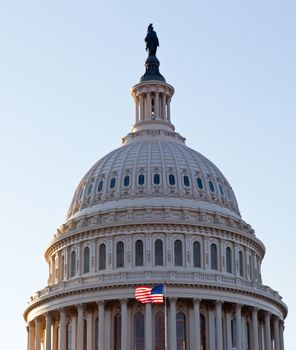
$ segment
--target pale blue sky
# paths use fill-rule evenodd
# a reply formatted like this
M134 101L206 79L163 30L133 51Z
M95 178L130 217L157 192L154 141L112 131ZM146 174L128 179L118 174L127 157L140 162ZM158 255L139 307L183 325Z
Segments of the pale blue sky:
M286 324L286 350L295 350L296 297L295 276L295 207L296 193L295 176L296 124L295 120L296 50L295 46L296 21L296 1L171 1L55 1L9 0L0 4L0 144L1 170L0 174L2 251L0 255L2 270L0 295L2 302L0 323L1 349L26 349L26 335L22 312L30 295L47 284L47 267L43 255L44 248L49 242L55 229L62 223L78 182L94 162L116 147L120 146L120 138L130 130L134 117L134 106L129 90L143 74L145 57L144 41L147 25L153 22L161 43L157 54L161 64L161 72L176 89L172 104L172 119L178 132L187 138L187 144L213 161L229 180L237 196L243 218L255 228L257 236L266 244L267 253L263 263L263 282L279 291L290 308Z

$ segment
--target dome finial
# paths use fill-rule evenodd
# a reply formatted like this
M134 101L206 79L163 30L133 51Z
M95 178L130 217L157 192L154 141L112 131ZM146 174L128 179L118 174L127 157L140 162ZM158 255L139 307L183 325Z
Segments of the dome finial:
M160 65L159 61L156 56L157 47L159 46L159 41L156 33L153 28L153 24L151 23L148 27L147 34L145 38L146 46L146 50L148 53L148 58L146 59L145 66L146 70L144 74L141 78L140 80L141 82L151 80L156 80L165 82L165 78L160 74L159 69L159 65Z

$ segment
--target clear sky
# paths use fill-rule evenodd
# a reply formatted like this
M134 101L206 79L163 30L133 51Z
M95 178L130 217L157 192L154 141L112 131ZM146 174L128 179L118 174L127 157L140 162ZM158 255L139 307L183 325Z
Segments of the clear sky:
M267 251L262 270L264 283L279 291L290 308L286 324L286 350L295 350L296 299L295 274L295 212L296 191L295 178L296 124L295 120L296 50L296 2L267 0L145 1L9 0L0 3L0 142L1 246L0 263L2 268L0 294L1 300L0 349L26 349L26 333L22 313L29 296L46 285L48 272L43 253L56 228L64 222L67 210L78 182L95 161L121 144L121 138L130 130L134 117L134 105L129 90L144 72L145 51L144 40L148 24L153 22L160 41L158 54L161 64L161 72L176 89L172 104L172 119L177 131L187 138L187 144L213 161L229 180L236 194L244 220L252 225L258 237L265 243Z

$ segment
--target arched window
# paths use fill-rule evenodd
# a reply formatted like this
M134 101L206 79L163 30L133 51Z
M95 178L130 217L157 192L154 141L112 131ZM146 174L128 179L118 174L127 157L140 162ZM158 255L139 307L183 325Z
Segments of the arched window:
M230 247L227 247L226 250L226 270L228 273L232 273L232 252Z
M199 189L203 189L203 183L201 178L197 178L196 180L197 184L197 186Z
M222 187L220 183L219 186L219 188L221 196L224 196L224 192Z
M117 243L116 248L116 267L124 267L124 245L122 241L121 241Z
M90 249L89 247L85 247L84 250L84 264L83 271L84 273L88 273L90 270Z
M138 178L138 184L140 185L144 185L145 180L145 176L142 174L140 174Z
M101 192L103 188L103 180L101 180L98 185L97 192Z
M201 267L201 249L200 242L196 241L195 241L193 245L193 263L194 267Z
M66 350L72 350L72 327L71 322L68 322L66 328Z
M70 272L70 277L74 277L76 273L76 252L74 251L72 251L71 256Z
M210 181L208 182L209 186L211 192L215 192L215 190L214 185L212 181Z
M177 346L176 350L186 350L186 333L185 314L182 312L178 312L176 316L176 322L177 340Z
M106 268L106 246L103 242L99 247L99 270L105 270Z
M169 185L173 185L171 186L175 185L175 176L172 174L170 174L169 177Z
M182 244L181 240L176 240L174 243L174 256L175 266L182 266L183 264Z
M117 313L114 318L114 338L113 336L114 342L114 350L121 350L121 315L118 313Z
M165 322L164 313L159 311L155 315L155 330L154 328L155 334L155 344L154 348L160 350L165 348Z
M128 175L127 174L124 178L124 187L128 187L130 183L130 176Z
M90 196L91 195L92 187L94 185L90 184L89 185L87 189L87 196Z
M243 256L243 252L241 251L239 251L239 272L240 276L244 277L242 276L244 276L244 265Z
M143 266L144 262L143 242L142 240L137 240L135 244L135 265L138 266Z
M158 266L162 266L163 264L163 243L161 239L157 239L155 242L155 265Z
M144 344L144 316L142 313L138 312L134 315L134 345L133 349L136 350L143 350L145 345Z
M111 178L110 183L110 189L114 189L116 185L116 178Z
M186 175L184 175L183 178L184 185L185 187L189 187L190 185L189 177Z
M211 260L211 269L214 270L218 270L218 263L217 248L216 244L212 243L214 244L211 244L210 250Z
M153 181L155 185L159 185L160 183L160 176L157 172L155 175L154 173Z

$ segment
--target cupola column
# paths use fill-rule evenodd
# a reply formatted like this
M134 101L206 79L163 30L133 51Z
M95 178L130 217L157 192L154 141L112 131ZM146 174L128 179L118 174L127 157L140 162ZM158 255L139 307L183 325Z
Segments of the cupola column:
M226 349L228 350L232 350L232 337L231 324L232 312L228 311L226 313Z
M40 350L40 344L41 338L40 340L41 333L41 329L40 329L41 327L40 320L41 319L37 318L35 320L35 350Z
M166 96L163 92L162 97L162 105L161 118L165 120L166 120Z
M144 118L144 114L143 101L143 96L141 93L139 96L140 113L140 120L141 122Z
M29 323L29 350L34 350L35 344L35 325L33 321Z
M280 321L279 328L279 334L280 346L280 350L284 350L284 325L283 320L281 323Z
M76 346L77 344L77 318L76 313L73 313L71 316L71 332L72 330L71 338L72 350L77 350Z
M159 118L160 116L159 109L160 111L159 104L159 92L155 92L155 113L154 113L156 118Z
M151 117L151 93L149 92L147 92L146 97L146 119L150 119Z
M171 100L168 96L167 101L167 118L169 122L171 121L171 117L170 104Z
M276 316L273 321L273 325L274 341L274 350L281 350L280 347L279 329L279 320Z
M134 97L135 105L135 110L136 118L136 122L139 122L139 97L137 96Z

